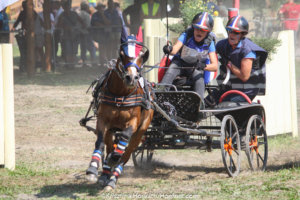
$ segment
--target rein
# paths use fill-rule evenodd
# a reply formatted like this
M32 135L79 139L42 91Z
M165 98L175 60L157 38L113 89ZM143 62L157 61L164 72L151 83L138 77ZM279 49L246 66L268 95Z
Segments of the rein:
M113 94L110 93L107 89L102 91L99 96L99 103L102 103L118 107L130 107L141 106L147 109L148 109L147 103L146 102L148 98L145 97L147 96L144 91L142 94L136 94L138 88L144 89L140 86L139 82L132 92L125 96L117 96ZM112 68L112 71L116 72L116 73L120 79L124 80L125 70L126 69L130 66L135 66L138 70L143 67L139 67L135 62L130 62L125 65L125 66L120 62L118 63L110 63L115 65L116 66ZM111 72L107 77L106 79L106 83L104 88L107 88L108 86L107 82L110 76L111 76ZM139 76L142 77L140 74L139 72Z

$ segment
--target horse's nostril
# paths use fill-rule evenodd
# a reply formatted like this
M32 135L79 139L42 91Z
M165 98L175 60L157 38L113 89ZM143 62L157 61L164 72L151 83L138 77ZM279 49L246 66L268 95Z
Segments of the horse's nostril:
M137 76L135 76L134 79L137 80L140 78Z
M130 75L126 75L125 78L127 81L131 81L131 79Z

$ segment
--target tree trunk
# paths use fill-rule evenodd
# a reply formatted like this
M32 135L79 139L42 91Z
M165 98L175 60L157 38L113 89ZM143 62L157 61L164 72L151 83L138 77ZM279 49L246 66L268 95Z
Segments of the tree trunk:
M51 70L51 62L52 48L51 31L50 33L51 28L50 11L50 0L44 0L43 7L44 23L44 27L46 31L45 34L45 62L46 66L45 70L46 72L50 72Z
M34 15L33 4L33 0L27 0L26 9L26 20L25 24L26 28L26 46L27 48L26 59L27 73L29 77L31 77L35 75L35 42L34 23Z

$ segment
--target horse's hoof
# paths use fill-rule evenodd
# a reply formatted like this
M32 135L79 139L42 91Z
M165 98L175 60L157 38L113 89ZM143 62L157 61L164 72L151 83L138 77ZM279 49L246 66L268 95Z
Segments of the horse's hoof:
M108 181L110 177L108 175L104 174L103 174L99 177L98 182L101 186L106 186Z
M110 191L114 189L114 188L110 186L106 186L104 189L104 191Z
M96 183L97 181L97 176L94 174L87 174L86 176L86 180L92 183Z
M98 169L97 168L93 166L89 166L90 167L86 170L86 174L88 175L91 174L95 174L93 175L98 176Z

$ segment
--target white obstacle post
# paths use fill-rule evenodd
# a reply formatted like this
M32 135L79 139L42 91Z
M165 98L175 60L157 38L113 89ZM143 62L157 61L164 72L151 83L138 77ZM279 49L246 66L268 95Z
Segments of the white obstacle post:
M4 118L3 101L3 75L2 54L2 45L0 45L0 165L3 166L4 164Z
M2 102L3 108L3 116L4 120L2 120L4 123L4 166L11 170L15 170L15 137L14 114L14 97L13 66L13 57L12 44L1 44L2 53L1 51L2 59L2 76L1 80L3 83L3 104Z
M281 46L277 48L277 53L272 56L272 60L266 65L266 96L257 96L255 100L259 99L264 107L266 112L266 127L268 135L274 135L290 133L295 137L299 136L298 135L297 118L297 112L295 68L294 42L293 35L293 31L280 31L278 37L281 41Z

